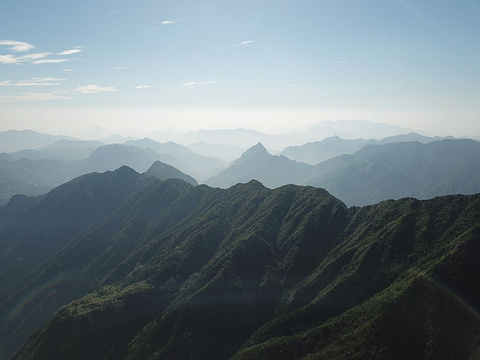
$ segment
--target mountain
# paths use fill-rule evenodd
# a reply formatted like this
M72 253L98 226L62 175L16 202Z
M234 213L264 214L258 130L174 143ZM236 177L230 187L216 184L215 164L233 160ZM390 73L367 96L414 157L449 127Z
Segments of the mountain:
M306 181L305 184L322 187L341 199L348 205L362 205L371 204L388 199L398 199L404 197L413 197L421 199L431 198L436 196L454 194L472 194L480 192L480 143L473 140L448 140L436 141L425 144L417 142L394 143L383 145L369 145L352 155L343 155L321 163L315 166L316 176Z
M389 124L357 120L340 120L338 121L323 121L287 132L279 134L269 134L254 130L242 128L230 129L221 129L201 130L184 134L174 138L176 142L186 145L203 141L215 144L226 145L244 148L248 148L259 142L265 145L267 148L276 153L289 146L296 145L300 145L310 142L320 141L326 138L336 136L346 139L357 139L360 137L368 139L381 139L392 136L411 133L414 130Z
M336 121L322 121L308 126L303 129L302 133L307 133L312 134L309 136L316 136L318 140L335 135L348 139L367 138L382 139L388 137L404 134L413 133L412 129L385 123L378 123L362 120L338 120ZM328 130L329 135L325 136L325 129ZM333 128L333 134L331 132Z
M228 164L234 160L240 157L246 149L238 147L231 145L225 145L215 144L209 143L205 141L201 141L196 143L187 145L187 147L199 154L203 156L210 157L214 157L218 158Z
M342 139L337 136L326 138L322 141L310 142L300 146L290 146L284 149L280 154L285 156L290 159L297 161L315 165L323 161L345 154L353 154L365 146L372 144L380 145L401 142L410 142L414 141L422 143L427 143L444 139L446 138L424 136L416 133L409 133L388 137L380 140L370 139L358 139L350 140Z
M203 185L193 187L177 178L161 181L123 168L129 179L141 179L134 191L107 216L71 237L62 248L28 273L29 282L15 283L16 292L0 304L1 313L5 315L2 326L2 350L4 359L25 339L24 344L12 359L269 359L320 358L337 359L474 358L480 349L478 319L473 309L480 307L480 292L476 280L480 274L480 195L455 195L421 201L409 198L396 201L390 200L371 206L349 208L322 189L290 185L271 190L256 181L219 190ZM44 212L43 199L19 218L26 219L31 211ZM255 157L264 153L259 145L249 154ZM70 205L65 201L62 215L67 219ZM113 174L97 174L99 182ZM33 328L44 321L48 322L32 334Z
M406 138L402 136L385 145L368 145L351 155L342 155L322 162L314 166L288 159L284 156L272 156L260 143L250 149L219 174L205 181L207 185L224 188L255 179L272 188L288 184L309 185L324 188L350 206L361 206L375 203L389 199L399 199L403 197L414 197L420 199L427 199L437 196L455 194L474 194L480 192L480 143L469 139L442 140L424 143L416 142L394 142ZM337 144L342 148L345 140L337 138L330 138L323 142ZM348 142L352 147L361 146L362 140Z
M138 187L142 180L141 176L133 170L127 167L122 167L115 171L102 174L93 173L82 176L60 186L51 191L38 202L32 206L19 217L3 228L0 234L0 287L2 293L21 279L21 274L25 273L41 263L64 246L71 238L103 218L117 207Z
M454 140L454 137L444 137L434 136L436 137L425 136L414 132L410 132L412 133L403 134L387 137L377 141L376 144L380 145L383 144L393 143L400 142L419 142L424 144L429 143L434 141L438 141L447 139Z
M190 174L201 181L206 179L218 173L224 168L226 167L226 163L215 157L208 157L202 156L187 147L172 142L160 143L150 139L147 138L139 140L125 142L125 145L132 145L146 150L150 149L158 153L157 159L165 163L175 167L184 172Z
M58 160L39 160L22 159L18 160L0 160L0 205L8 202L11 196L16 194L35 195L43 194L55 187L69 180L78 175L76 171L76 167L75 163Z
M200 130L184 134L177 137L177 141L183 144L190 144L204 141L215 144L226 145L232 145L238 147L250 147L254 144L260 141L265 141L269 136L269 134L254 130L242 128L238 128L236 129L222 129Z
M300 146L291 146L286 148L279 154L296 161L303 162L313 165L315 165L323 161L345 154L352 154L359 150L366 145L375 143L374 139L366 140L362 139L348 140L342 139L336 135L317 142L310 142Z
M19 131L15 130L7 130L9 131L0 132L0 152L13 152L25 149L36 149L53 143L60 140L75 140L74 138L66 136L42 134L31 130L23 130Z
M0 205L0 231L8 224L21 216L28 210L39 202L45 195L35 196L29 196L18 194L20 195L13 195L10 199L7 204Z
M112 144L99 147L80 165L85 170L80 170L84 173L95 171L100 171L113 170L124 165L128 166L140 172L143 172L147 170L157 158L158 154L153 151L149 152L137 147L118 144Z
M11 156L6 160L0 160L0 205L6 203L13 194L38 195L43 194L55 187L78 176L96 171L101 172L109 170L114 170L124 165L128 166L140 172L146 172L154 162L169 156L159 154L151 149L144 150L138 147L115 144L97 147L86 159L73 161L51 160L37 159L39 160L22 159L16 160Z
M30 149L26 149L10 153L11 159L20 159L25 158L35 160L48 159L52 159L68 161L82 160L88 158L92 153L96 149L104 144L100 142L96 141L66 140L60 140L36 150Z
M198 185L196 180L190 176L185 174L172 166L163 163L159 161L154 162L150 167L144 174L147 176L151 176L161 180L166 180L171 178L175 178L180 179L194 186Z
M305 177L311 174L312 168L310 165L294 161L282 156L275 156L270 154L260 142L242 154L240 158L231 163L229 167L224 170L217 175L205 181L206 185L217 187L226 188L238 183L244 183L254 179L258 180L268 187L274 188L282 185L289 184L301 183Z

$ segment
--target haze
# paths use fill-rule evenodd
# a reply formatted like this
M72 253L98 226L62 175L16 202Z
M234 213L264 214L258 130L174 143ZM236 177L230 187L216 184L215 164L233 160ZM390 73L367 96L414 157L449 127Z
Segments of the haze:
M183 131L196 129L246 127L265 131L278 132L326 120L365 120L399 125L432 135L476 136L480 134L479 65L480 6L478 1L419 1L408 0L386 1L231 1L43 1L1 2L0 11L0 130L29 129L48 133L88 137L93 126L109 132L145 136L154 131Z

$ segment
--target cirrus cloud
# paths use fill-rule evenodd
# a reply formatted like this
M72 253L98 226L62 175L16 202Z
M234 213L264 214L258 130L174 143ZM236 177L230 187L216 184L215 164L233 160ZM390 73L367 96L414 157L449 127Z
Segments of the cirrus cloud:
M34 46L25 42L16 41L12 40L0 40L0 45L8 46L11 51L18 52L23 52L28 51L34 48Z
M57 53L57 55L70 55L81 52L83 48L82 46L77 46L72 49L68 50L67 50Z
M97 85L88 85L84 86L78 86L75 90L83 94L90 94L106 92L112 92L117 91L115 87L110 86L104 87Z
M247 45L253 43L253 40L246 40L248 41L243 41L232 46L240 46Z
M33 78L29 80L24 80L16 82L13 82L9 80L7 81L0 82L0 86L55 86L62 85L62 83L60 83L66 79L60 79L52 77L44 77L42 78Z
M3 64L16 64L19 62L18 59L11 55L0 55L0 63Z
M54 63L61 63L66 62L71 60L69 59L43 59L41 60L36 60L31 63L37 65L39 64Z
M24 93L16 95L0 95L0 103L6 103L29 102L42 101L57 100L67 100L72 98L67 95L59 93L54 92L42 93L34 93L30 92L28 93Z
M34 64L38 59L42 59L50 55L50 53L46 52L43 53L34 53L17 57L16 57L12 55L0 55L0 63L5 64L18 64L24 62L28 62L34 60Z
M197 86L214 84L216 82L213 80L209 80L207 81L199 82L195 82L193 81L179 85L180 88L186 88L190 90Z

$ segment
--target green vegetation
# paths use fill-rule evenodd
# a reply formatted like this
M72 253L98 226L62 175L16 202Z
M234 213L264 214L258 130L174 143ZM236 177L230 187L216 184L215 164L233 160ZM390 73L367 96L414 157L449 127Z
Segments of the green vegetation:
M60 215L79 208L97 202L105 190L123 189L123 197L88 225L76 228L54 249L2 291L1 314L7 314L2 325L3 359L19 348L13 359L324 359L474 359L480 356L480 318L475 309L480 308L480 291L476 281L480 274L480 195L455 195L421 201L410 198L386 201L372 206L348 208L323 189L290 185L271 190L256 181L236 185L226 190L192 185L178 179L159 180L154 177L143 177L124 167L120 172L93 175L81 178L55 193L71 194L54 203L58 210L51 223L52 235L65 224ZM21 229L12 225L46 216L53 207L49 196L30 207L0 233L0 245L6 244ZM18 242L18 254L11 264L26 258ZM9 264L2 257L2 267Z

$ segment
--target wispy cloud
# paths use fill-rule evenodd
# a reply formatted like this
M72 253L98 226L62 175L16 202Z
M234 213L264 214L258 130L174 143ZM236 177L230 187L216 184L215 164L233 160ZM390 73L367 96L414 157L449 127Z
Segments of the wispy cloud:
M152 87L149 85L139 85L135 87L137 88L135 89L144 89Z
M57 53L57 55L70 55L81 52L81 49L70 49L72 50L68 50Z
M12 40L0 40L0 45L8 46L11 51L18 52L23 52L28 51L34 48L34 46L25 42L16 41Z
M179 85L180 88L183 88L192 89L197 86L208 85L213 84L216 82L213 80L207 80L209 81L199 82L190 82L182 84Z
M16 64L19 62L17 58L11 55L0 55L0 63L3 64Z
M40 59L44 58L52 54L48 52L44 52L42 53L34 53L17 57L17 60L22 61L28 61Z
M88 85L86 86L78 86L75 90L83 94L90 94L106 92L111 92L118 91L113 87L104 87L96 85Z
M115 66L114 69L118 70L122 70L128 68L124 66Z
M62 83L60 83L66 79L60 79L52 77L44 77L42 78L33 78L29 80L24 80L16 82L13 82L9 80L7 81L0 82L0 86L55 86L62 85Z
M38 64L55 63L60 63L72 60L70 59L61 59L57 58L53 59L45 59L53 54L49 52L44 52L40 53L34 53L20 56L8 55L0 55L0 64L15 64L28 63L38 65ZM34 46L28 43L10 40L0 40L0 45L7 46L11 51L18 52L26 52L34 48ZM67 55L71 55L82 51L83 46L77 46L72 49L63 51L56 54L62 56Z
M17 95L0 95L0 103L5 103L28 102L43 101L58 100L66 100L71 99L71 96L59 93L54 92L34 93L28 92L30 93L24 93Z
M247 45L253 43L253 40L246 40L248 41L243 41L237 44L233 45L234 46L240 46Z
M12 55L0 55L0 63L7 64L18 64L24 62L28 62L30 61L44 58L50 55L50 53L46 52L42 53L35 53L16 57Z
M66 72L71 72L76 70L72 68L67 68L69 69L64 69L61 71Z
M166 21L162 21L161 24L164 25L169 25L174 24L178 22L177 20L164 20Z
M70 59L45 59L41 60L37 60L32 62L32 64L38 65L39 64L56 63L61 63L70 61Z

